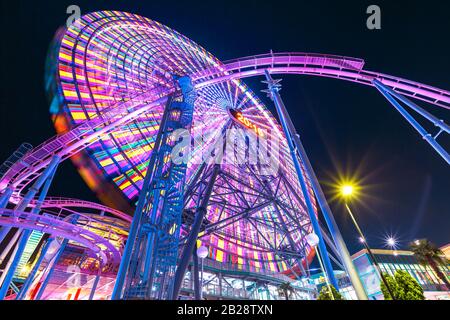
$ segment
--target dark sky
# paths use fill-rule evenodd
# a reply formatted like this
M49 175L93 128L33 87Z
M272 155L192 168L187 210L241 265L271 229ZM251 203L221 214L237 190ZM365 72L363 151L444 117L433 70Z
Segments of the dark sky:
M26 141L36 145L54 135L43 85L44 63L48 46L58 26L65 24L67 5L78 4L83 13L105 9L129 11L162 22L192 39L223 60L275 51L293 51L325 53L352 56L365 59L367 69L398 76L450 90L450 6L447 1L262 1L132 1L49 1L17 1L2 1L1 18L1 72L0 161L6 159L20 143ZM450 242L450 171L448 166L420 137L379 93L373 88L335 80L302 76L284 76L282 95L305 145L320 181L327 184L341 172L358 175L363 181L364 202L352 204L372 247L381 247L387 234L395 234L403 248L415 237L426 237L440 245ZM70 162L65 162L59 172L50 194L96 200L83 182ZM339 203L332 204L337 220L353 253L359 249L356 235ZM375 2L382 9L382 30L371 31L366 28L366 7ZM450 111L422 104L436 115L445 119L449 124ZM258 78L247 81L253 90L258 91L263 88ZM450 150L450 139L443 136L440 141ZM270 106L270 101L264 100Z

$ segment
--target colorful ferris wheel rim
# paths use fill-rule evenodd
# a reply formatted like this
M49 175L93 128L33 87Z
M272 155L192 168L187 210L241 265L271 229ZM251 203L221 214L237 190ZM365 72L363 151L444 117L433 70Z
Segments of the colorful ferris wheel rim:
M61 34L54 51L57 68L52 72L54 61L49 64L49 93L53 95L51 110L57 131L62 132L91 119L101 116L104 111L145 93L149 104L175 90L174 76L188 76L212 69L216 71L215 77L225 75L227 71L219 72L223 63L193 41L168 27L144 17L129 13L112 11L102 11L84 15ZM274 203L263 206L254 215L255 225L242 220L223 228L221 232L201 237L210 248L210 257L220 262L234 263L244 270L263 270L281 272L290 269L285 258L276 254L272 248L292 245L286 238L273 232L274 225L282 223L301 226L292 230L289 239L303 249L303 257L311 257L313 251L307 244L304 236L312 231L303 202L303 196L297 181L284 136L276 120L251 90L240 79L232 79L198 89L192 128L194 135L213 132L219 135L230 123L230 113L240 113L259 127L282 139L279 164L284 183L274 179L265 183L273 184L279 199L291 213L282 222ZM85 181L99 196L103 202L118 207L122 204L119 194L134 206L145 176L148 160L152 151L162 114L166 103L162 102L126 125L122 125L89 146L83 153L72 158ZM231 205L238 200L224 191L225 185L245 191L250 202L257 203L260 196L255 190L265 190L266 186L245 169L234 166L221 166L223 170L236 180L230 181L218 180L213 193ZM218 201L208 207L207 219L212 223L236 213L228 207L220 207ZM197 150L188 166L187 182L193 177L198 168L196 164L201 152ZM205 144L214 142L213 138Z

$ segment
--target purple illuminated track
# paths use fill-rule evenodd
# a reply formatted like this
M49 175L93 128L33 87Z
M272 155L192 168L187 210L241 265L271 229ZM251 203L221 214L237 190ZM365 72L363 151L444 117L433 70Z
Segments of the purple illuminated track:
M210 224L206 229L216 233L207 241L216 249L215 258L220 259L228 253L239 262L244 256L241 252L246 249L252 261L274 261L269 245L288 241L281 237L273 237L255 244L258 228L248 224L240 224L232 218L236 210L249 203L248 213L257 215L256 223L263 229L262 237L274 234L273 229L279 222L273 213L279 207L286 212L290 223L300 225L302 230L293 230L294 243L299 245L307 257L313 253L303 236L312 229L304 207L304 197L297 180L285 137L280 126L261 101L240 79L264 75L266 70L273 74L295 74L332 78L372 86L376 80L397 93L443 108L450 109L450 91L381 73L365 70L365 61L356 58L312 53L273 53L241 58L223 63L197 44L171 29L147 18L120 12L100 12L84 16L80 25L70 27L60 41L57 54L57 70L54 75L61 106L54 116L55 124L61 121L63 129L55 136L29 152L19 161L13 164L0 180L0 191L4 192L9 188L12 192L10 202L19 203L30 186L49 165L55 155L64 160L82 154L94 164L95 171L82 171L91 188L98 181L112 184L118 194L131 203L135 203L144 179L149 158L153 148L163 112L170 95L179 92L172 75L191 77L199 97L195 104L194 129L202 133L206 131L220 135L223 129L230 127L229 109L238 110L261 127L282 138L281 156L279 162L282 174L268 183L273 189L280 187L279 204L275 205L271 202L274 197L257 177L250 174L248 169L224 168L223 177L219 179L207 215ZM81 243L95 253L100 253L110 263L118 265L120 253L106 240L89 231L89 226L95 219L84 215L85 226L73 225L54 216L34 215L26 212L2 209L0 219L0 225L40 231ZM99 205L77 200L47 197L41 208L88 208L106 212L126 222L132 221L125 213ZM200 168L195 162L200 156L201 151L195 150L187 169L188 190ZM193 186L187 202L192 208L195 204L193 198L198 191ZM292 268L281 263L272 269L282 272ZM232 196L230 190L240 190L242 194ZM214 140L213 136L205 145L211 145ZM104 180L94 180L101 175ZM234 222L238 227L230 227Z
M219 82L264 75L264 70L268 70L273 74L295 74L334 78L366 85L373 86L373 79L378 80L398 93L418 99L443 108L450 109L450 92L442 89L397 77L372 71L364 70L364 60L349 57L321 54L292 52L290 53L279 53L258 55L249 57L245 57L225 62L221 70L213 69L198 73L192 76L197 83L196 87L201 88ZM213 77L213 79L203 80L207 77Z
M398 92L446 109L450 109L450 91L445 90L423 84L384 74L363 70L364 61L353 58L317 54L295 53L284 54L279 53L242 58L227 62L219 70L215 69L193 74L192 77L199 89L215 84L232 80L263 75L266 69L275 74L299 74L333 78L373 86L372 81L376 79ZM16 163L0 181L0 187L12 186L16 187L28 184L40 170L50 162L52 155L57 154L67 158L89 146L94 140L116 127L134 121L136 117L150 108L160 102L152 102L154 103L140 107L131 106L136 109L126 118L114 119L115 108L111 110L112 116L101 119L94 118L95 125L83 124L62 136L55 136L31 151L20 163ZM112 122L100 131L91 131L96 127L100 127L108 121ZM84 134L92 132L91 135L80 137L81 130ZM168 91L161 96L167 96L172 91ZM208 80L201 80L207 77L213 77ZM133 104L128 102L127 107Z

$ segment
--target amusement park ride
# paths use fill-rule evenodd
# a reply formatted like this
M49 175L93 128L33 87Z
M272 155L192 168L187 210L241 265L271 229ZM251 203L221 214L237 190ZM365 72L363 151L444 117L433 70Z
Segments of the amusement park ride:
M359 299L368 299L301 141L280 95L280 80L273 80L273 75L292 74L326 77L375 87L402 115L449 165L450 155L437 141L439 134L450 133L449 126L418 105L418 101L450 110L450 92L401 78L366 70L362 59L322 54L300 53L272 53L222 62L194 42L168 27L144 17L123 12L103 11L85 15L57 35L47 63L46 88L50 98L50 110L57 134L37 147L24 144L0 167L0 243L1 256L0 299L179 299L186 273L194 273L195 298L199 297L197 245L209 248L208 259L225 268L230 265L245 272L278 274L295 278L307 277L310 263L315 253L320 254L328 280L338 289L331 262L346 270ZM47 193L59 164L70 157L83 178L105 205L74 199L48 197ZM271 148L260 141L258 146L277 168L273 173L263 169L268 163L227 163L223 151L231 144L243 149L249 148L251 139L272 141L279 140L279 148ZM279 122L241 79L262 76L277 112ZM437 134L428 133L411 114L411 110L437 126ZM312 232L318 236L317 252L306 240ZM228 138L226 132L234 128L241 143ZM66 268L76 269L68 279ZM181 129L190 135L176 135ZM185 146L177 149L177 144L183 140ZM175 155L187 161L175 161ZM75 283L69 291L66 283ZM325 224L319 221L321 211Z

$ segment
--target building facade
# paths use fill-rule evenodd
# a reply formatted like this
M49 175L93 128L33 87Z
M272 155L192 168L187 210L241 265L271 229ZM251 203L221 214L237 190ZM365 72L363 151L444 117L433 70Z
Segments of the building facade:
M439 278L434 270L428 265L425 266L419 263L413 253L414 252L403 250L391 250L371 249L382 272L386 273L393 276L397 270L407 271L411 276L417 280L424 290L426 299L441 300L450 300L450 293L447 289L444 282ZM355 253L352 257L353 261L362 281L364 287L370 299L377 300L383 299L383 295L380 288L381 277L365 249ZM450 265L439 267L441 272L450 280ZM450 245L440 248L448 258Z

